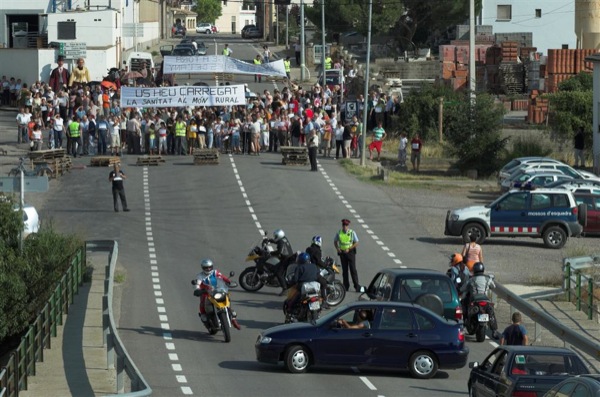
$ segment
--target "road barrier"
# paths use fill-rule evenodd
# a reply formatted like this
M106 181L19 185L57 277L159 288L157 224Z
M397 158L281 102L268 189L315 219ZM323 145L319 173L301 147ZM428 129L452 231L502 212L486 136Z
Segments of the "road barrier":
M583 310L584 306L589 320L593 320L594 314L598 314L597 306L594 302L595 297L594 292L596 286L594 280L594 274L589 275L583 274L587 269L596 269L600 268L600 257L596 256L593 257L588 256L584 257L577 257L565 258L563 262L564 281L563 286L567 295L567 301L572 302L572 296L574 291L575 303L577 310ZM585 293L585 298L582 294Z
M36 363L44 361L44 349L51 349L51 337L57 337L57 325L63 325L63 315L68 314L69 306L73 303L74 295L79 292L79 287L82 283L83 272L86 261L86 251L81 247L77 251L72 259L71 264L61 279L57 284L52 294L34 321L29 327L18 346L10 356L6 365L0 373L0 397L17 397L20 390L27 390L28 376L34 376L36 372Z
M108 253L108 263L106 267L103 300L103 335L104 343L107 348L107 364L109 369L114 369L116 363L117 381L117 394L111 396L117 396L137 397L148 396L152 394L152 390L142 375L129 355L118 334L117 327L114 318L112 307L114 275L118 253L118 243L113 240L86 241L86 250L90 252L104 252ZM125 373L129 377L131 388L131 392L123 394L125 389Z

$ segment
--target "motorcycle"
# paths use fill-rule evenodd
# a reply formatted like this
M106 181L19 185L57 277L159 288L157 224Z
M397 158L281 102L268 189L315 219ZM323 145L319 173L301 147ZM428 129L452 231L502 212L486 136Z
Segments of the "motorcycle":
M224 341L227 343L231 341L231 335L232 321L234 314L231 309L229 289L237 287L235 281L228 284L220 278L216 278L216 285L207 290L197 289L194 291L194 295L200 297L204 293L208 294L205 302L205 306L207 319L206 327L210 335L214 335L221 329L224 335ZM191 280L192 285L197 285L205 280L204 285L211 285L211 281L205 279L202 280L196 279ZM230 272L230 276L234 277L234 272Z
M320 275L327 280L327 284L326 297L326 301L329 306L336 306L340 304L344 299L346 294L346 290L341 281L335 279L336 274L340 273L339 267L334 263L333 257L326 257L324 262L326 267L320 269Z
M247 268L240 273L239 280L241 287L248 292L257 292L265 286L276 288L282 288L277 278L275 271L280 259L270 255L276 250L271 244L266 234L261 240L255 244L248 254L245 260L247 262L253 262L256 264ZM286 261L289 263L295 259L295 254ZM278 270L284 272L284 269Z
M319 317L321 309L321 303L320 284L317 282L306 282L301 284L300 293L300 299L290 310L288 307L288 301L287 298L283 305L283 311L285 315L285 323L300 322L309 322L314 324Z
M468 333L476 336L477 342L483 342L485 339L486 330L488 327L491 320L491 314L494 305L486 294L478 294L473 297L467 308L467 314L465 324Z

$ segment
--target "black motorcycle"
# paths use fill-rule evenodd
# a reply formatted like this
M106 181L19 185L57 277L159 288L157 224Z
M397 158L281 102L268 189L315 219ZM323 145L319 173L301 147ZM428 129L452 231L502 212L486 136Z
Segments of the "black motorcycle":
M335 279L336 275L340 273L340 269L334 262L333 257L326 257L324 262L326 267L320 269L320 275L325 278L327 282L326 301L329 306L336 306L340 304L344 299L346 294L346 290L341 281Z
M477 342L482 342L485 340L486 330L492 320L493 310L494 303L490 300L488 296L483 294L474 295L466 309L466 313L465 326L468 333L476 336Z
M285 323L300 322L307 322L314 323L319 317L321 310L321 301L320 284L317 282L304 282L300 287L300 298L292 308L289 308L289 299L284 300L283 309L285 317Z
M275 249L271 244L268 237L264 236L249 252L245 260L247 262L252 261L256 264L247 268L240 273L239 282L242 288L247 291L252 292L258 291L265 286L276 288L282 288L277 278L276 271L280 271L284 275L287 265L295 260L296 254L289 257L285 262L278 266L280 260L272 255Z

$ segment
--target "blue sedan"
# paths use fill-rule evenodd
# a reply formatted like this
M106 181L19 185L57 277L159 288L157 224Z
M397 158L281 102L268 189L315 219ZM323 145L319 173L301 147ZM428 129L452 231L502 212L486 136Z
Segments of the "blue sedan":
M340 307L317 320L315 324L301 323L281 325L262 331L255 344L256 355L259 362L276 364L282 361L291 373L304 373L311 365L320 366L342 366L347 367L408 369L414 378L433 378L439 369L456 369L464 367L467 362L469 350L465 345L462 323L447 320L427 309L416 304L399 302L374 302L358 301Z

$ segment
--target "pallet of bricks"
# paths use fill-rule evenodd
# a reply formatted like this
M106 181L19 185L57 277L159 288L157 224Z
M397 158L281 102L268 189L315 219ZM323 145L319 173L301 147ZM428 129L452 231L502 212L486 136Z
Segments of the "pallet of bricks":
M219 153L218 149L214 148L211 149L205 148L201 149L195 149L193 152L194 159L193 164L196 165L200 165L219 164Z
M39 175L46 175L50 177L56 178L70 171L72 165L71 158L66 155L66 149L50 149L48 150L44 150L29 152L28 156L31 162L32 169Z
M442 69L441 77L445 84L450 86L456 91L466 89L468 86L469 54L470 56L468 41L455 40L449 45L443 45L439 47ZM485 71L485 66L486 54L490 44L485 43L483 44L476 44L475 51L476 69L477 83L484 81Z
M585 58L598 52L596 49L549 49L546 67L545 86L545 91L549 93L557 92L559 83L568 79L582 72L593 72L593 63L585 61Z
M524 68L522 64L518 62L519 53L518 50L518 43L513 41L506 41L501 43L501 61L499 67L499 79L500 91L506 94L519 94L524 92L525 84Z
M531 124L541 124L545 122L548 112L548 99L542 98L538 90L532 90L529 96L529 104L528 109L527 122Z
M161 158L163 157L159 155L144 155L146 156L141 156L137 158L136 165L139 166L149 165L153 165L157 166L163 163L165 163L165 159Z
M112 166L121 162L121 158L117 156L105 156L99 155L101 156L97 156L91 157L90 162L90 166L95 167L105 167Z
M305 147L283 146L280 148L282 155L282 165L308 165L308 149Z

